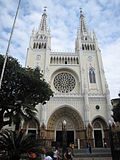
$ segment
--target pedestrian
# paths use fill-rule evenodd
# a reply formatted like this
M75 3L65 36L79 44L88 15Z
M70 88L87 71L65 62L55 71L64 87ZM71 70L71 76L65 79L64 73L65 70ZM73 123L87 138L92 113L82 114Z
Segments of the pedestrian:
M60 151L58 147L57 152L57 160L61 160L62 158L60 154Z
M72 142L71 147L71 151L73 157L74 155L74 143Z
M89 146L89 152L91 155L92 151L92 146L90 142L88 148Z
M51 156L51 152L47 152L46 155L45 159L43 160L53 160Z
M72 149L68 148L67 152L64 153L64 156L65 160L73 160L73 156L72 155L71 150Z
M58 160L62 159L60 155L60 153L59 148L56 147L53 152L53 160Z
M57 158L58 152L57 147L56 147L53 152L53 160L57 160Z
M42 147L42 150L41 159L44 160L46 156L46 148L44 147Z
M36 153L32 152L29 152L28 155L30 159L35 159L37 157Z
M107 143L105 142L104 144L104 148L107 148Z
M86 153L89 154L89 149L88 144L87 142L86 149Z

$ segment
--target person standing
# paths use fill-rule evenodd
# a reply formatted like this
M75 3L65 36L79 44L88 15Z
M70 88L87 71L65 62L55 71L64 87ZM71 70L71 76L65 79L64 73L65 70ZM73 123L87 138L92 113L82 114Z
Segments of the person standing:
M73 155L72 157L71 149L68 149L67 152L64 153L64 156L65 160L73 160Z
M86 153L89 154L89 146L87 142L86 149Z
M89 146L89 152L91 155L92 151L92 146L90 142L88 148Z
M43 160L53 160L51 156L51 152L47 152L46 155L45 159Z
M53 160L57 160L58 155L58 151L56 147L55 150L53 152Z
M71 143L71 151L73 157L74 155L74 143Z

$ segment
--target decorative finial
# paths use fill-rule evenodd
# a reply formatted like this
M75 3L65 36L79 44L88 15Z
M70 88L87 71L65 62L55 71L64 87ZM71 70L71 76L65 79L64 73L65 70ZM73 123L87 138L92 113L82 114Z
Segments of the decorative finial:
M82 14L82 8L80 8L80 14Z
M47 7L45 5L44 7L44 11L46 11Z
M47 7L45 6L44 5L43 15L46 15L46 11Z
M80 17L83 16L82 9L81 7L80 10Z

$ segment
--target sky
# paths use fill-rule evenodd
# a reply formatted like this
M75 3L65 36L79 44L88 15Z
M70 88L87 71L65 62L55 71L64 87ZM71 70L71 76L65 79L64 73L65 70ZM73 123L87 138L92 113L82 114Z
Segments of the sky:
M75 45L75 39L77 34L77 30L80 24L80 7L82 9L89 32L95 31L98 41L99 47L101 51L102 58L105 72L106 79L110 90L111 99L117 97L120 90L120 71L119 67L120 63L120 0L22 0L16 22L10 46L9 52L8 54L13 57L18 59L18 60L22 66L25 66L25 62L27 50L29 46L29 42L30 38L33 28L37 29L40 23L42 13L45 5L47 8L47 26L50 27L51 33L51 46L53 51L57 50L60 51L74 51ZM5 55L11 30L13 23L19 0L0 0L0 54Z

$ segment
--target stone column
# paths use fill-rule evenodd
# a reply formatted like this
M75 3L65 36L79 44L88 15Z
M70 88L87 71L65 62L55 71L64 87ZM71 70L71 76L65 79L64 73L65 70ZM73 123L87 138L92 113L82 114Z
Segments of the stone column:
M110 100L110 92L108 88L107 81L106 83L106 97L107 105L107 109L108 119L107 117L108 121L110 120L113 121L111 115L112 106Z
M85 114L84 112L84 119L85 123L84 123L87 128L89 121L90 123L90 110L89 105L88 92L86 85L85 83L84 92L84 103L85 101L84 105L85 103L84 108L85 106L84 110Z

